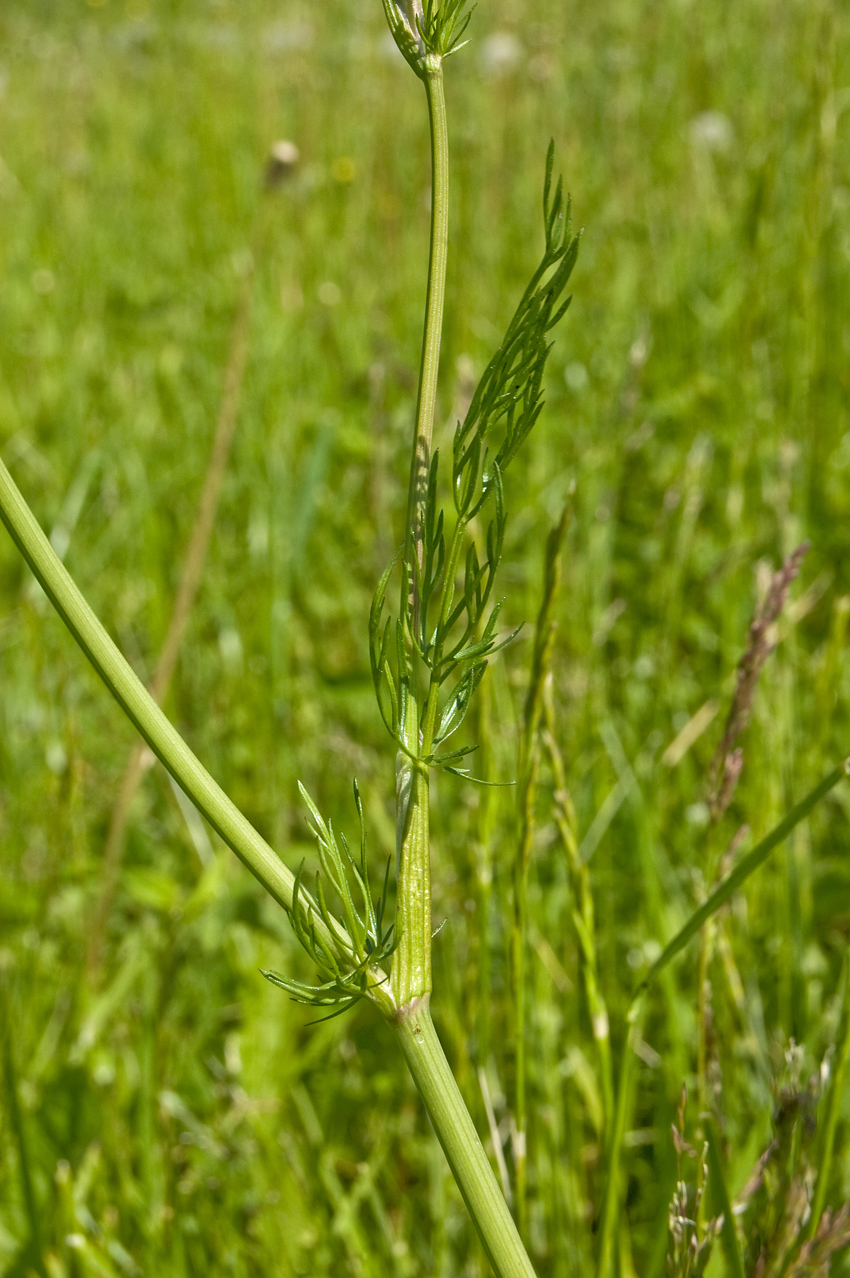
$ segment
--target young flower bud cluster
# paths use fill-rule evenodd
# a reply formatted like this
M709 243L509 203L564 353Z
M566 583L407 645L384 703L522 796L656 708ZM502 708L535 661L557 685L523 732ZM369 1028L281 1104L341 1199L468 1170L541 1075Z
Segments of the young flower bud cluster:
M398 47L405 59L420 78L425 77L430 62L437 62L462 47L461 41L471 16L467 8L468 0L382 0L389 28Z

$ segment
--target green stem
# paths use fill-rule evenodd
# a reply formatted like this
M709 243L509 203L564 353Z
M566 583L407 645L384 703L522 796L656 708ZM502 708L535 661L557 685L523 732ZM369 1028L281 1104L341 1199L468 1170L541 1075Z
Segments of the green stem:
M599 1062L603 1105L603 1140L607 1141L614 1108L609 1018L606 1004L599 987L595 924L595 913L588 866L580 856L574 805L568 790L564 762L556 740L555 717L551 681L547 681L544 689L545 743L553 773L554 789L552 813L565 855L574 901L573 921L578 935L583 983Z
M560 553L567 525L567 511L565 507L558 525L551 531L547 540L543 597L537 619L531 673L524 714L524 733L520 744L519 775L520 840L513 868L513 893L514 915L511 939L515 1058L515 1092L514 1105L517 1136L515 1155L517 1218L521 1235L527 1237L528 1221L527 1194L527 1144L528 1140L526 1042L526 955L528 931L528 881L532 847L536 824L535 813L540 761L540 726L544 709L545 691L557 626L552 615L560 581Z
M31 1256L38 1274L45 1275L41 1246L40 1216L32 1179L31 1166L25 1125L19 1102L17 1078L12 1051L11 1009L9 1005L10 995L7 994L3 1011L3 1023L0 1027L0 1035L10 1124L17 1146L20 1179L24 1206L30 1229Z
M57 556L8 471L0 459L0 517L41 586L100 677L155 754L214 829L277 902L288 912L292 908L294 876L207 772L124 659ZM351 943L340 925L334 937L314 911L314 926L321 943L332 948ZM385 986L373 989L374 1000L388 1013L392 1010Z
M818 1162L818 1170L810 1216L803 1236L807 1239L814 1238L823 1212L827 1187L831 1171L837 1122L843 1098L845 1077L850 1049L850 961L845 958L844 985L841 1020L829 1088L825 1100L825 1108Z
M402 727L404 746L397 760L397 833L398 883L396 924L397 946L393 956L390 997L400 1010L389 1019L491 1263L499 1278L532 1278L534 1272L433 1027L429 1009L431 982L431 928L428 766L420 760L432 750L439 681L432 679L420 728L416 690L417 679L411 639L420 629L418 579L423 563L424 521L436 402L447 258L449 177L447 128L441 58L429 53L424 57L424 79L429 109L432 164L431 236L427 297L405 537L406 588L410 593L401 600L401 615L406 618L409 672L405 672L405 705ZM457 527L452 552L454 564L459 553L463 529ZM448 585L444 585L441 613L445 613Z
M719 1138L711 1115L705 1114L702 1118L707 1146L708 1184L713 1203L713 1216L723 1218L721 1229L721 1241L726 1258L728 1275L732 1278L745 1278L744 1269L736 1232L735 1219L723 1171Z
M418 574L422 566L425 504L431 453L443 317L447 255L449 186L448 137L441 57L429 54L425 59L424 80L429 110L432 165L432 198L429 270L414 442L411 461L405 551L410 599L403 598L401 609L414 635L419 631ZM391 984L395 1005L402 1006L431 992L431 919L428 769L414 760L420 752L419 718L417 710L415 657L408 639L410 671L406 713L402 726L408 757L400 753L397 764L397 841L398 877L396 931L398 942L393 958ZM426 717L432 734L434 706Z
M527 1173L526 1050L526 973L527 917L527 862L521 854L515 862L513 877L514 903L514 919L511 937L511 967L514 1022L513 1031L515 1052L514 1113L516 1127L515 1158L515 1197L518 1226L522 1236L527 1236L528 1221L527 1200ZM530 829L527 837L522 842L530 842Z
M610 1132L607 1156L607 1174L603 1207L597 1278L612 1278L614 1271L615 1248L620 1214L620 1171L625 1134L633 1097L635 1050L641 1035L645 1009L642 999L639 995L633 1003L628 1016L629 1027L620 1068L615 1109Z
M430 1016L429 999L425 996L402 1008L391 1023L413 1077L490 1262L498 1278L534 1278L534 1271L442 1049Z
M431 893L430 874L429 781L428 768L399 753L397 766L398 808L398 875L396 920L395 925L398 943L393 955L390 986L394 1007L403 1007L412 1000L428 995L431 990Z
M424 514L428 474L430 468L443 316L448 243L449 165L447 122L441 59L435 55L426 55L424 81L429 110L432 164L431 223L428 283L416 416L416 431L411 462L405 542L405 559L421 568Z

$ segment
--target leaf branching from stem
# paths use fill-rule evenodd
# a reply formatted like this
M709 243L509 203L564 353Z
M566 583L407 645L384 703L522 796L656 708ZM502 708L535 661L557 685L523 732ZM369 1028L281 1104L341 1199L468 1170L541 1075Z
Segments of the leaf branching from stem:
M452 454L452 528L438 496L439 453L435 451L429 468L424 517L422 555L404 558L401 569L412 590L403 589L402 598L413 601L397 622L383 615L389 579L401 550L381 578L374 597L370 619L371 668L378 701L386 727L404 753L413 753L404 731L411 688L409 661L419 659L429 672L428 689L418 722L422 725L421 763L452 769L473 747L437 753L437 747L461 726L490 658L516 636L518 629L502 639L496 634L502 602L492 602L494 585L502 554L507 520L502 478L539 418L543 405L543 377L551 346L548 335L564 315L572 298L564 295L578 253L579 237L572 235L569 200L559 179L553 193L554 146L550 143L546 163L543 202L545 249L497 350L481 378L464 420L456 426ZM483 538L470 535L479 523L487 523ZM423 22L434 7L426 4Z
M309 895L303 888L304 868L303 862L296 876L290 920L297 938L316 966L324 982L314 987L275 972L263 971L265 977L288 992L297 1001L320 1007L336 1007L339 1014L367 995L376 982L375 970L394 950L393 924L384 927L389 879L389 861L380 898L373 903L368 877L365 827L361 797L355 780L354 793L360 824L360 849L357 859L351 852L344 834L336 835L330 822L325 822L305 788L299 782L299 789L313 821L311 829L316 839L321 870L316 876L315 896ZM341 906L343 933L328 907L322 875L334 891ZM329 932L340 939L330 947L317 935L316 918L321 918ZM355 894L362 900L361 909L355 904Z

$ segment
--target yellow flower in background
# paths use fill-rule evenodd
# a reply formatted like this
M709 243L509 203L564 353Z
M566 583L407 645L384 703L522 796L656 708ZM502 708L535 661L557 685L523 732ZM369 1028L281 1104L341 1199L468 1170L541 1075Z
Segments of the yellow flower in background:
M331 175L334 180L341 184L350 184L355 180L357 169L355 161L351 157L345 156L341 156L334 160L331 166Z

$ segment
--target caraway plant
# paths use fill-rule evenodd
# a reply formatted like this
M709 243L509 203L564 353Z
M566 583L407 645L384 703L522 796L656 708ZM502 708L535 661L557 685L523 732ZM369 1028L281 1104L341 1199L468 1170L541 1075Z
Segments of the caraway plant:
M539 776L546 766L554 779L553 823L569 877L583 988L598 1053L604 1194L597 1206L593 1247L598 1278L629 1272L620 1242L623 1149L634 1103L634 1069L650 990L669 977L670 964L694 940L701 945L696 1148L686 1138L684 1099L673 1134L679 1165L670 1213L669 1272L683 1275L704 1273L717 1243L728 1271L737 1275L827 1273L830 1258L850 1237L846 1209L824 1209L850 1035L846 1007L833 1069L808 1085L797 1076L778 1093L775 1137L741 1200L733 1209L724 1185L722 1151L708 1084L710 1011L706 972L724 910L743 883L849 771L842 761L766 836L742 856L715 838L744 763L738 738L746 727L759 674L776 643L775 631L806 548L793 554L773 578L752 624L721 743L707 782L709 856L702 902L636 982L618 1053L612 1053L608 1014L601 989L587 845L581 844L560 750L550 673L559 567L569 518L566 510L547 544L544 597L537 620L516 778L477 777L474 743L456 745L458 729L476 719L488 663L518 632L501 629L502 600L497 585L507 526L505 475L531 438L543 408L544 377L555 330L570 306L568 286L580 247L551 143L543 165L542 253L501 340L456 424L450 455L442 458L433 444L448 250L449 152L444 77L446 59L463 50L472 13L466 0L382 0L392 38L426 94L431 140L430 245L425 313L405 523L401 543L378 582L367 624L369 660L379 712L395 751L396 855L375 895L368 865L364 803L352 778L359 834L350 842L301 787L321 869L315 878L285 863L218 786L121 654L44 534L5 465L0 460L0 516L30 569L102 680L182 791L284 911L318 975L312 986L276 970L263 972L269 981L326 1019L365 1001L387 1020L413 1078L490 1263L499 1278L529 1278L534 1272L528 1253L525 956L529 941L527 893ZM514 910L509 940L515 1059L512 1207L508 1202L453 1075L431 1019L432 973L430 785L439 769L465 779L466 785L514 785L520 834L512 886ZM823 1092L824 1121L815 1154L800 1117ZM736 1220L756 1221L747 1239Z

